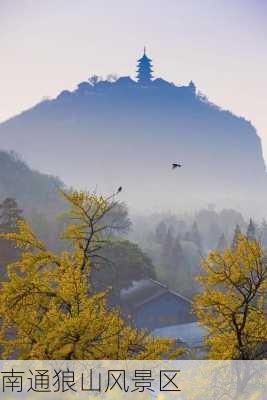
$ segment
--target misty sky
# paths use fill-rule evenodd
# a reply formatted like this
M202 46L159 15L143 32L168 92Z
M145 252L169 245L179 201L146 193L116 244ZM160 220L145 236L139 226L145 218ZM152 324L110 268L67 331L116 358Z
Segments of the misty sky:
M178 84L188 83L192 78L198 89L206 94L211 101L252 121L263 141L265 159L267 159L267 124L266 99L267 77L267 0L137 0L133 1L125 0L102 1L80 0L0 0L0 38L1 64L0 87L0 122L32 106L46 96L53 98L64 89L72 89L80 82L94 74L105 76L111 73L135 77L136 61L142 54L143 45L147 45L147 52L154 64L154 75L162 77Z

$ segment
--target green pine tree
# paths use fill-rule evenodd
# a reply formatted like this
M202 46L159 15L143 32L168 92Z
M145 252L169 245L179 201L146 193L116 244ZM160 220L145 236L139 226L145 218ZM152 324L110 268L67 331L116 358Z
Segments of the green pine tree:
M167 233L167 227L165 222L163 221L161 221L157 226L155 232L155 238L157 242L158 243L162 244L164 241L166 237Z
M227 242L224 234L223 232L219 239L216 249L220 252L224 252L225 251L227 247Z
M197 247L201 256L203 253L203 247L202 238L199 230L198 225L196 221L193 222L195 223L193 223L190 235L191 236L191 240Z
M250 218L249 224L248 226L246 235L248 240L251 241L255 241L256 239L256 227L252 219Z
M240 236L242 234L239 224L237 224L235 228L233 237L232 242L231 248L234 249L238 248L237 247Z
M6 198L0 205L0 233L17 232L17 221L22 218L22 210L19 209L16 200L12 198ZM19 248L15 247L14 243L5 239L0 239L0 275L1 279L6 279L6 267L9 263L14 262L18 258L19 254Z
M260 240L262 245L266 250L267 246L267 223L265 219L262 222L260 230Z

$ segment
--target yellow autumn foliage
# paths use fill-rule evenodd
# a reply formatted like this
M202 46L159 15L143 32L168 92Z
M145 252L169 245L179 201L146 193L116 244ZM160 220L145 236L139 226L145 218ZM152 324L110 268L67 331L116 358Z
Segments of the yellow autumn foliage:
M228 249L221 253L217 251L211 252L207 258L202 264L204 272L198 279L203 288L203 292L195 297L194 307L202 325L206 326L208 330L206 341L209 350L209 359L254 359L266 357L267 330L266 307L267 281L267 262L262 248L259 242L248 240L246 236L240 235L237 245L234 249Z
M118 309L108 310L106 303L107 293L95 293L90 286L91 256L106 242L105 217L115 204L114 199L87 193L74 191L64 195L70 204L69 223L63 235L71 244L70 250L57 255L47 249L44 243L37 238L24 220L18 221L18 232L6 234L5 238L14 241L22 250L21 258L8 267L8 281L2 282L0 292L1 335L0 340L1 358L34 359L157 359L170 356L172 341L154 339L126 324L122 318ZM182 354L180 349L175 354Z

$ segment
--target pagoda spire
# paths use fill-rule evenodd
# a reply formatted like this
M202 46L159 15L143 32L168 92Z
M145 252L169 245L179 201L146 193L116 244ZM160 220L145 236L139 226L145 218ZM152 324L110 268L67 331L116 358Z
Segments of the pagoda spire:
M149 84L151 81L153 77L152 74L153 70L152 69L152 63L151 65L152 60L147 57L146 52L146 47L144 47L144 53L142 57L138 60L137 71L137 77L138 83L143 84Z

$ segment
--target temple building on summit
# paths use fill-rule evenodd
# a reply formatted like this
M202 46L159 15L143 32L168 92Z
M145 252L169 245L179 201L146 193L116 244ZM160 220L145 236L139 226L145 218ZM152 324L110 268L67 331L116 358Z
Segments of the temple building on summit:
M151 62L153 61L147 57L146 52L146 48L144 48L144 53L142 57L138 60L137 71L137 77L138 83L143 84L149 84L151 81L153 77L152 72L153 72Z
M174 88L175 87L172 83L168 82L161 78L154 78L153 73L152 64L152 60L147 56L146 51L146 47L144 47L144 51L143 55L137 62L137 73L136 78L140 88L145 87L149 85L154 87L169 88ZM185 94L190 95L194 97L196 94L196 87L192 80L188 85L184 86L179 86L179 90L184 92ZM124 85L130 85L136 82L129 77L120 77L117 82Z

